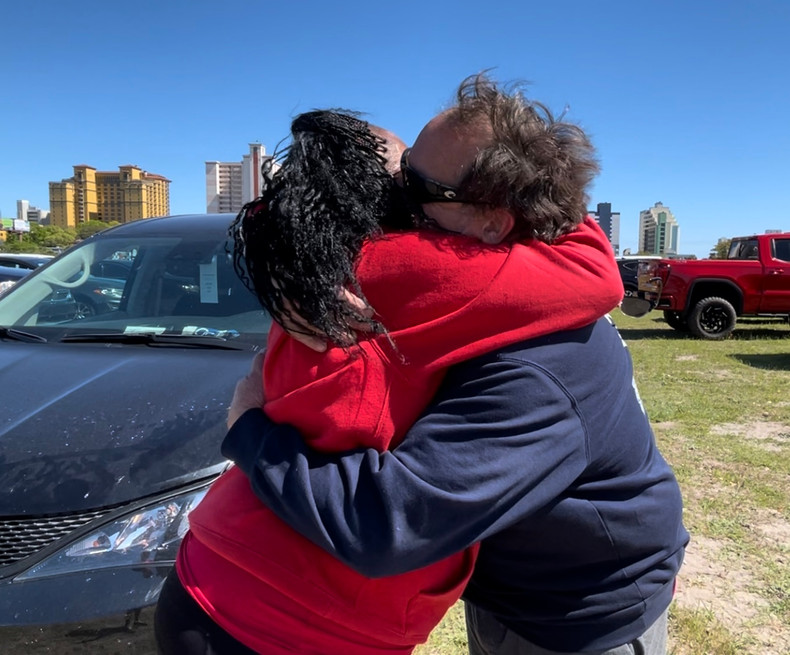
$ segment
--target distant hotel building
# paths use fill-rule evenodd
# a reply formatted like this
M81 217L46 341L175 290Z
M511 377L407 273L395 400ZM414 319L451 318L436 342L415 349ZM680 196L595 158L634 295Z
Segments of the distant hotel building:
M589 214L594 218L608 238L612 246L615 257L619 255L620 246L619 242L620 236L620 212L611 212L611 203L598 203L596 211L589 210Z
M170 180L160 175L149 173L133 165L120 166L118 171L103 172L87 165L75 165L73 177L49 184L51 224L61 227L74 227L89 220L112 221L124 223L139 219L170 215L169 189Z
M671 211L659 201L651 208L640 212L639 223L639 253L662 255L678 255L679 226Z
M261 169L264 163L273 157L265 155L265 148L259 143L249 143L250 153L243 156L242 162L230 162L206 161L206 213L238 213L244 204L261 195L263 179Z

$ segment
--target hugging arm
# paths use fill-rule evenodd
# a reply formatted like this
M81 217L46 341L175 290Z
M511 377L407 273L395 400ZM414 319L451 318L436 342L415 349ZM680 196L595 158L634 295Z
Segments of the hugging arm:
M250 409L235 422L223 444L223 453L246 473L257 496L288 524L359 572L372 577L391 575L422 567L463 549L524 517L559 496L585 467L584 431L569 399L539 368L494 354L451 368L437 397L395 450L380 453L370 448L340 454L324 454L309 448L294 427L272 423L260 409Z

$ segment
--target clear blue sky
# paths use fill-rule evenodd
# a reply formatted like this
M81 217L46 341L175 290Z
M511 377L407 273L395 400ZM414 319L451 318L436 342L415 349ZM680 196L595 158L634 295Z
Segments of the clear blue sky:
M533 2L529 0L361 2L238 0L139 0L135 2L29 0L4 3L0 25L0 214L15 217L17 198L48 209L48 182L72 176L72 165L84 163L106 171L130 163L171 179L171 213L205 212L205 160L240 161L250 142L261 141L270 152L287 133L291 117L312 108L343 107L367 112L368 118L413 141L423 124L446 105L461 78L489 67L498 80L530 80L530 95L578 122L593 136L603 170L591 193L592 204L609 201L621 215L621 248L637 248L638 213L660 200L673 211L680 225L680 251L704 256L720 237L789 228L787 200L790 190L790 8L789 0L652 0Z

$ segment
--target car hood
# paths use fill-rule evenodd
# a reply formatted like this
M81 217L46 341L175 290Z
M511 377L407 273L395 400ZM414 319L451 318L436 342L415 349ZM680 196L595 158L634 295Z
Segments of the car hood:
M29 344L5 341L0 344L0 387L3 393L0 420L0 516L21 516L78 512L115 506L215 474L226 465L220 453L228 406L237 380L248 372L253 352L91 344Z

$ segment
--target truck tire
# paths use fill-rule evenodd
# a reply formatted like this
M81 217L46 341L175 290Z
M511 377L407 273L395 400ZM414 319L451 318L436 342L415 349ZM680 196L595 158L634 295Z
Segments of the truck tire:
M699 338L711 340L720 340L726 338L735 328L737 317L736 311L730 302L722 298L716 297L707 297L698 301L689 314L688 325L691 332Z
M687 320L683 317L681 312L666 310L663 313L664 320L670 327L678 331L687 332L689 328Z

